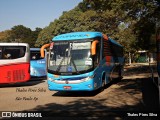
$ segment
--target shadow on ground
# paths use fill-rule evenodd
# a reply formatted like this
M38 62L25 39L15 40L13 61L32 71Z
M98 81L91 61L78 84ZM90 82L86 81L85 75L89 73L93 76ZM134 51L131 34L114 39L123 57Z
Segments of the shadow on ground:
M53 94L52 96L55 97L53 96L60 97L93 97L97 95L105 89L109 88L112 84L116 84L118 82L116 81L111 83L110 83L105 86L104 89L100 89L93 91L84 91L86 92L82 91L79 92L75 91L77 92L71 91L59 91Z
M152 79L149 78L147 79L148 78L144 79L146 78L142 79L142 95L143 101L146 107L146 109L153 110L155 110L159 108L159 92L157 86L155 86L155 85L152 80Z
M63 96L74 97L81 97L77 100L71 101L65 104L51 103L44 105L40 105L33 109L28 111L33 111L42 112L44 117L49 117L47 116L53 117L58 119L67 117L70 118L76 119L80 118L85 119L83 118L90 120L96 118L105 119L106 117L110 119L129 119L130 117L128 117L128 113L138 113L136 114L143 113L148 113L152 111L153 112L157 114L159 104L158 103L158 91L152 82L150 78L143 78L145 79L126 80L122 80L122 81L117 83L118 86L120 86L117 90L118 92L119 90L118 95L111 95L110 98L105 97L98 99L93 99L96 97L87 98L87 99L82 97L82 94L84 94L84 92L78 93L75 92L71 93L64 93L66 92L60 93L56 93L62 95L62 99L68 99L67 97L63 97ZM123 94L120 93L122 92L130 95L135 96L140 93L142 94L142 99L135 104L126 104L126 99L130 99ZM149 120L156 119L158 118L156 117L144 117ZM86 93L85 93L84 97L86 97L91 96ZM141 118L137 117L131 117L133 118L138 120ZM110 105L105 105L106 102L110 102ZM100 92L99 92L92 96L97 96ZM115 106L119 104L123 104L120 106ZM116 92L116 90L114 91L111 92Z
M154 76L158 76L157 72L157 68L156 64L152 64L154 65L137 65L130 67L128 67L128 68L124 75L128 76L131 75L135 75L135 76L139 74L143 74L142 73L145 75L144 73L149 73L149 77L144 76L144 78L136 78L136 81L138 81L142 84L140 86L141 88L142 96L142 100L145 107L145 109L150 110L155 110L159 109L160 105L159 101L159 97L158 82L158 78L156 77L152 78L152 71L154 74ZM139 85L136 83L133 86ZM124 86L125 88L128 86Z
M36 79L32 80L34 79L32 79L26 82L19 83L7 84L2 84L1 83L0 88L11 87L21 87L28 86L32 86L45 82L45 81L41 79L42 80Z
M116 86L110 91L109 92L109 87L114 87L111 85L107 86L105 91L94 93L74 92L70 93L64 92L58 92L52 95L54 99L54 97L61 97L61 99L68 99L68 97L77 97L71 101L64 104L61 104L57 101L56 103L52 103L36 106L38 107L22 112L41 112L43 117L52 117L57 120L60 119L71 119L75 120L80 119L85 119L89 120L98 119L102 119L106 120L106 118L110 120L122 120L127 119L125 120L131 119L138 120L142 119L149 120L153 120L153 119L157 120L159 117L158 113L159 107L159 101L158 90L154 84L153 83L151 78L135 78L131 79L123 79L123 80L119 82L115 82ZM136 68L130 68L125 74L125 75L130 74L130 73L135 71L138 73L145 73L148 68L148 66L139 66ZM138 113L146 113L148 116L150 112L151 112L158 115L158 117L136 117L138 116L133 117L129 117L127 113L134 113L138 115L140 114ZM103 96L99 96L102 92ZM106 92L107 90L108 88L108 92ZM106 98L105 96L106 93Z

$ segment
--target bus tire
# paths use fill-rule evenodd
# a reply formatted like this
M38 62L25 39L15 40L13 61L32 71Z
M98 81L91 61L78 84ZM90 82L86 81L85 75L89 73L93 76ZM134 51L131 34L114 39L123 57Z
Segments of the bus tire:
M121 81L123 77L122 76L122 68L120 66L119 73L118 81Z

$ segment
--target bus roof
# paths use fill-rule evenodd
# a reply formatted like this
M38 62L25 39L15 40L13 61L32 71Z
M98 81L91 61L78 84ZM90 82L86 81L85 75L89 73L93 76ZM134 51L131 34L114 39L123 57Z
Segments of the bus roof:
M27 43L0 43L0 46L29 46L29 44Z
M123 46L114 40L110 38L109 39L112 43L117 45L123 47Z
M59 35L54 37L52 40L54 41L58 41L71 40L75 40L86 39L98 37L102 37L102 33L100 32L71 32L73 33L68 33Z
M72 32L70 33L62 34L54 37L52 40L53 41L64 41L67 40L65 41L70 40L77 40L86 39L98 37L103 37L103 34L100 32ZM109 39L112 43L122 47L122 45L121 45L114 40L110 38Z
M40 48L30 48L31 51L40 51Z

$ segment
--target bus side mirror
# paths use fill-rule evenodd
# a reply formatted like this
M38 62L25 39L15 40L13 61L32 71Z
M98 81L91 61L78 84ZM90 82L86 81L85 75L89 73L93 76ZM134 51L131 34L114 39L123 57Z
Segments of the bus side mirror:
M96 46L98 42L98 40L96 40L92 42L91 49L91 53L92 55L96 55Z
M40 50L41 58L44 58L45 57L44 53L44 49L49 47L50 45L51 44L46 44L42 46Z

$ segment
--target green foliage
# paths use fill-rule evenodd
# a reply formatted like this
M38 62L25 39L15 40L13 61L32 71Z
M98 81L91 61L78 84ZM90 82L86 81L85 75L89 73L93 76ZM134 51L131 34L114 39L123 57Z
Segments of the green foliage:
M20 42L27 41L24 39L27 39L30 35L31 37L31 29L29 28L27 28L22 25L19 25L12 27L11 31L12 30L11 38L12 36L12 41L10 42Z
M40 47L45 44L50 42L54 36L65 33L77 31L99 31L105 34L107 34L112 38L116 40L124 46L125 52L134 52L141 49L153 49L153 45L151 48L150 45L156 42L154 40L156 19L160 18L159 17L159 13L160 9L158 4L157 4L156 0L84 0L80 4L73 9L67 12L63 12L62 16L52 22L46 27L42 30L37 28L34 32L29 29L21 25L17 26L14 26L10 32L8 31L5 32L5 38L0 32L0 40L5 39L7 41L11 41L28 42L32 46Z
M11 30L4 31L0 32L0 42L20 42L27 43L31 46L29 47L34 47L35 45L35 43L37 39L39 32L43 29L39 28L35 28L37 29L34 31L33 31L29 28L26 27L22 25L19 25L12 27Z
M157 0L83 0L83 2L79 3L77 7L67 12L63 12L62 16L52 22L46 27L42 30L41 28L36 28L35 32L30 29L22 25L15 26L10 30L0 32L0 42L24 42L29 43L31 47L40 47L45 44L50 42L54 36L65 33L77 31L99 31L109 35L112 38L116 40L123 45L126 52L134 52L137 50L144 49L148 50L152 49L153 50L155 46L155 41L154 36L155 38L156 21L160 20L160 7Z
M0 42L6 42L10 41L11 37L10 38L11 34L11 30L8 30L0 32Z
M35 47L40 47L45 44L50 42L52 38L51 32L48 30L51 30L47 27L43 29L38 35L37 41L35 43Z

